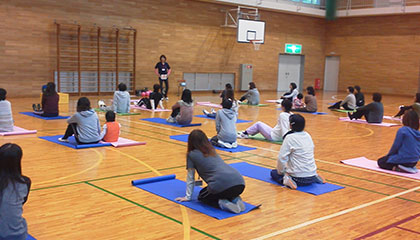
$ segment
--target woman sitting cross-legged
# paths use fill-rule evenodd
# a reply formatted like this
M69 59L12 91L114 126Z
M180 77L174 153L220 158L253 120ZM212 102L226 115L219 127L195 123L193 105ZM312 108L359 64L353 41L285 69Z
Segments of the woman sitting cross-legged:
M304 99L305 107L297 108L293 108L292 111L299 112L310 112L312 113L317 111L317 101L315 95L315 90L312 86L308 86L306 90L307 90L307 94Z
M277 164L277 168L271 171L271 176L273 180L290 188L295 189L299 186L309 185L313 183L325 183L325 181L317 172L317 168L314 157L314 144L310 135L304 131L305 125L305 119L299 114L290 115L290 125L292 130L284 136L284 140L279 153Z
M193 194L195 183L195 172L196 170L200 178L204 180L207 184L200 192L198 196L198 200L216 208L235 213L239 213L245 210L245 206L240 196L243 192L245 188L245 183L241 174L235 169L222 160L208 140L207 136L203 131L196 129L191 132L188 138L188 146L186 163L187 169L186 193L185 197L179 197L175 199L178 201L190 201Z
M380 168L389 170L400 171L411 173L415 173L418 171L415 167L420 157L420 139L419 122L419 118L416 112L412 110L407 110L403 116L402 122L404 126L399 129L397 133L393 144L390 150L387 155L379 159L377 163Z
M289 130L289 125L290 127L289 121L290 111L292 106L292 102L288 99L284 99L281 104L283 111L279 114L276 126L273 128L264 123L259 121L254 124L242 132L238 132L238 138L249 138L249 135L255 135L261 133L264 137L266 139L270 141L282 141L283 137Z
M216 113L216 118L215 120L217 135L211 138L211 143L215 146L226 148L237 148L237 142L236 123L237 119L235 111L231 109L233 102L229 99L225 99L222 104L223 108Z
M367 105L357 108L356 112L352 113L348 113L348 117L352 120L355 119L359 119L363 117L364 116L367 122L370 123L382 123L384 112L383 104L381 102L382 97L380 93L373 93L373 102Z
M91 107L89 99L85 97L80 97L77 103L77 113L72 116L67 120L68 126L66 131L63 137L58 139L59 141L64 142L69 142L68 138L73 135L74 135L77 144L89 144L98 143L101 139L101 130L99 120L97 115L95 111Z

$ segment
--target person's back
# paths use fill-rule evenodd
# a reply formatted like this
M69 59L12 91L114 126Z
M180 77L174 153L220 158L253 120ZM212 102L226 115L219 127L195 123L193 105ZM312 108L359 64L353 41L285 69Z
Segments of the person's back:
M28 184L20 183L11 183L9 182L8 186L4 189L0 198L0 239L5 240L25 240L27 236L27 225L26 220L22 217L23 209L23 205L28 194L29 193Z
M118 113L128 113L130 110L130 94L126 91L116 91L114 92L113 105L113 110Z
M287 163L287 168L286 172L294 177L308 177L315 176L317 168L315 163L314 154L314 144L310 135L307 132L303 131L289 134L284 139L282 147L279 154L280 159L284 158L288 158L289 160ZM285 153L288 156L284 156Z
M155 100L154 101L155 110L157 107L157 105L158 107L160 102L163 98L163 95L159 92L152 92L150 95L149 99L151 100Z
M414 163L418 161L420 157L420 131L414 129L407 126L403 126L398 130L396 138L393 146L388 154L389 156L388 162L397 164L408 163Z
M248 90L248 95L247 99L249 104L252 105L258 105L260 102L260 94L257 88L253 88L253 89Z
M347 104L347 106L351 109L356 109L356 99L354 94L353 93L349 93L351 94L348 94L344 100L343 99L342 104L343 106L346 102Z
M384 111L383 104L380 102L373 102L367 105L370 105L370 110L368 116L368 122L371 123L382 123L383 119Z
M68 123L77 123L77 129L79 140L84 143L87 143L96 142L100 140L100 129L99 120L97 115L94 110L90 109L85 111L78 112L71 117L68 121Z
M223 191L229 188L240 184L245 185L244 180L241 174L235 169L226 163L221 159L219 155L205 157L202 152L196 149L187 154L187 168L195 168L204 181L208 184L209 189L211 193L218 193Z
M364 94L362 92L358 92L355 94L356 102L356 106L360 107L365 105L365 103Z
M224 142L231 143L232 143L236 142L237 138L236 123L237 119L236 114L234 110L230 109L223 108L217 112L216 119L216 130L218 134L217 135L218 139Z
M104 141L107 142L117 142L119 138L120 130L120 125L119 123L114 121L115 122L108 122L104 125L106 125L106 133L103 138Z
M11 104L9 101L5 100L0 100L0 132L9 132L13 131L14 122L13 119L12 113Z
M42 109L44 114L49 115L58 115L59 111L59 96L57 93L51 94L53 95L42 94Z
M305 100L304 103L305 101L307 111L312 112L316 112L317 110L317 101L315 96L309 94L305 96Z
M178 103L180 106L180 113L181 114L177 115L176 120L177 123L182 125L189 124L192 122L193 116L193 102L189 103L184 102L183 100L179 100Z

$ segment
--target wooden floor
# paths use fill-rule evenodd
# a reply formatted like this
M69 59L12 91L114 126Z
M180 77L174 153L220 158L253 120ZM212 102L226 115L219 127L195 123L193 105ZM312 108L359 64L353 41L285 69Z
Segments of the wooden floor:
M320 93L318 97L319 110L329 113L323 116L305 114L307 129L314 139L318 170L328 181L345 187L345 189L318 196L287 189L245 177L246 189L243 195L244 200L255 205L262 204L261 208L247 214L223 220L217 220L131 186L131 180L166 174L176 174L178 178L184 180L186 176L185 163L186 144L168 139L172 135L188 133L194 128L177 128L140 121L139 119L152 116L167 118L169 112L157 113L141 112L142 116L117 117L122 126L122 137L148 142L145 146L118 148L101 148L78 150L68 148L39 139L38 136L62 134L66 126L65 120L46 121L29 117L17 113L31 110L31 103L39 99L11 99L16 125L28 129L38 129L38 135L1 137L1 143L12 142L19 144L24 149L23 172L32 179L33 183L28 202L24 207L24 216L27 220L30 234L39 240L50 239L251 239L355 239L362 237L369 239L420 239L420 202L419 181L347 166L340 163L341 160L363 156L375 160L388 152L398 127L389 128L342 122L337 119L345 114L328 112L327 107L336 93ZM257 150L239 153L218 152L227 163L243 161L267 167L275 167L280 145L250 140L239 140L240 144L257 147ZM239 118L256 121L260 120L274 126L279 112L273 103L268 107L258 107L242 106L239 111ZM384 96L385 115L395 114L399 105L413 102L411 97ZM210 137L215 134L214 121L195 117L194 121L203 123L201 127ZM217 94L197 93L194 101L205 101L220 102ZM62 115L74 113L76 98L72 97L69 106L61 106ZM262 93L262 99L276 99L277 93ZM237 124L238 130L245 129L250 123ZM196 105L194 114L199 114L204 108ZM172 94L167 108L178 98ZM104 122L104 115L100 113L100 121ZM96 106L97 97L91 97ZM337 98L344 97L344 93L340 93Z

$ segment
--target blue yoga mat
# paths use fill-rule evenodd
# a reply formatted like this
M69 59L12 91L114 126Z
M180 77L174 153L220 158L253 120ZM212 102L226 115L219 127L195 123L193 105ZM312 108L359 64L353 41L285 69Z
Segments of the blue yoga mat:
M142 118L144 119L139 119L141 120L156 123L167 125L178 127L188 127L197 126L201 126L201 123L193 123L185 125L181 125L177 123L169 123L165 120L167 119L159 118Z
M295 111L297 112L293 112L298 114L303 113L317 115L325 115L329 113L321 112L301 112ZM281 108L277 108L277 110L283 110ZM294 111L292 110L291 110L292 112Z
M194 192L192 196L192 200L188 202L179 202L175 200L177 197L181 197L185 196L186 186L186 182L176 179L175 180L175 175L171 175L167 176L161 176L156 178L152 178L137 180L132 181L132 183L136 183L140 182L140 184L132 185L146 191L154 194L176 203L180 204L184 206L202 213L220 220L244 214L259 207L246 203L245 202L246 210L238 214L232 213L216 208L210 206L200 202L196 200L199 193L202 188L197 186L194 188Z
M221 148L221 147L214 146L214 148L223 151L235 153L233 152L240 152L254 150L257 148L248 147L239 145L237 146L239 147L230 149L225 148ZM182 135L178 135L170 136L170 140L171 139L184 142L188 142L188 138L189 134L184 134Z
M195 115L195 117L204 118L208 119L215 120L215 118L212 118L205 115ZM248 123L253 121L247 120L245 120L237 119L236 123Z
M26 240L36 240L34 237L28 234Z
M237 170L244 176L260 180L266 182L282 186L282 185L272 179L270 175L271 169L266 168L254 165L244 162L240 162L238 163L234 163L229 165ZM307 186L298 186L297 190L302 192L309 193L315 195L319 195L341 189L345 188L344 187L328 183L322 184L314 183Z
M72 136L68 138L69 142L67 143L58 141L58 138L62 137L64 135L57 135L53 136L49 136L39 137L39 138L55 143L68 147L76 149L83 149L90 148L101 147L112 146L112 144L110 143L103 143L91 144L87 144L77 145L75 138Z
M68 119L69 117L70 116L65 116L49 117L44 117L36 114L32 112L20 112L20 114L21 114L37 118L45 120L53 120Z

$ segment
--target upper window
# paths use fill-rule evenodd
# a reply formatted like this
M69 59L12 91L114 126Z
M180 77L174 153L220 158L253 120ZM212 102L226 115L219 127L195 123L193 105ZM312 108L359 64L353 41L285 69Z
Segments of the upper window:
M297 2L301 2L307 4L311 4L320 5L320 0L293 0L291 1Z

